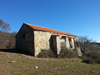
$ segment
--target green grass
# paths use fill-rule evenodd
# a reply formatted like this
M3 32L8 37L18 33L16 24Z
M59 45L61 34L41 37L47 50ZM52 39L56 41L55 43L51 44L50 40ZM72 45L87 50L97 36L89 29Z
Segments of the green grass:
M67 58L69 59L66 58L62 59L64 58L60 59L59 57L59 59L53 58L37 58L30 56L22 54L14 53L4 52L0 52L0 75L100 75L100 64L90 64L82 63L82 60L77 58L69 58L71 59Z

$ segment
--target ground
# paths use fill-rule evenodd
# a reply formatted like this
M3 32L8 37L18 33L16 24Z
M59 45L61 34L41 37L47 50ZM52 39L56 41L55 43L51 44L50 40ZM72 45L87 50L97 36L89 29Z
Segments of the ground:
M66 58L66 59L64 58L60 59L62 58L56 59L58 58L36 58L32 56L27 55L23 53L19 53L15 51L10 51L1 50L0 53L0 75L100 75L100 64L89 64L83 63L81 59L79 58Z

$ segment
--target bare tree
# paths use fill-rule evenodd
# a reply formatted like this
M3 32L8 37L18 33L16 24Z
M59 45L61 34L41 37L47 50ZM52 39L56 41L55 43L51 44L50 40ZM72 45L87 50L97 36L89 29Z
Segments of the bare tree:
M91 39L90 39L86 36L83 37L82 35L80 38L79 36L79 41L81 48L82 52L85 53L94 52L98 52L100 50L98 44L97 46L96 42Z
M4 31L5 32L10 31L11 27L10 29L10 24L6 23L2 20L0 20L0 31Z

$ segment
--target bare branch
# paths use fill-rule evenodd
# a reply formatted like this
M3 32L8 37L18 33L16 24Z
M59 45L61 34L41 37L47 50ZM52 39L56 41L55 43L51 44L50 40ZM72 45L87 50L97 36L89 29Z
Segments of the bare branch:
M0 31L4 31L5 32L10 31L11 27L10 29L10 24L3 22L5 21L0 20Z

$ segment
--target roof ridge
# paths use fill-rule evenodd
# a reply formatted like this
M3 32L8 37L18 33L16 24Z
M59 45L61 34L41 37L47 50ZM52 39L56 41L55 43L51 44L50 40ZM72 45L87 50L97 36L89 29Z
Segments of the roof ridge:
M43 28L50 29L48 28L39 26L26 23L23 23L27 25L35 26ZM53 30L52 28L51 30Z

